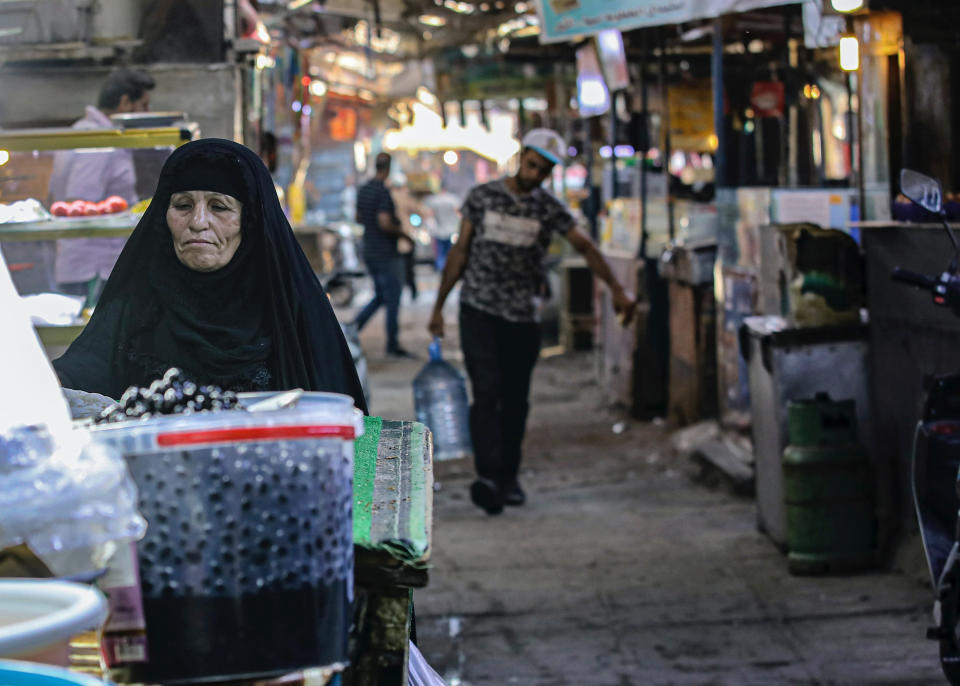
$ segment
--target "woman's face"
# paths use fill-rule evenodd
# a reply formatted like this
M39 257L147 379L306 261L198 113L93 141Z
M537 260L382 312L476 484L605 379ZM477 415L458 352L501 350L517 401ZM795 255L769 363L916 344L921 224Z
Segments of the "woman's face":
M176 254L181 263L193 270L203 272L215 271L225 266L231 261L241 242L241 217L242 203L234 197L222 193L198 190L177 192L171 196L166 215Z

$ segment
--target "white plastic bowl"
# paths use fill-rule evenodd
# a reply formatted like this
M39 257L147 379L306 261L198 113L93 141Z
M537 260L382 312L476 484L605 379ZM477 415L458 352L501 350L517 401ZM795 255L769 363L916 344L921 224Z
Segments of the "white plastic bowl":
M99 628L107 617L108 607L104 596L92 587L70 582L36 579L17 579L13 580L0 580L0 658L24 660L64 666L69 665L69 640L74 635Z

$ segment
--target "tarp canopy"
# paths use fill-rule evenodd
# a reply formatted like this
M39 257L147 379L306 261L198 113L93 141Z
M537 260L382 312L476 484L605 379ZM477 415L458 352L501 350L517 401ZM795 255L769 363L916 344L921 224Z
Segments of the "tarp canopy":
M540 42L547 43L567 41L594 34L607 29L618 29L622 31L643 27L675 24L702 19L714 18L722 15L781 5L798 4L804 0L536 0L541 29Z

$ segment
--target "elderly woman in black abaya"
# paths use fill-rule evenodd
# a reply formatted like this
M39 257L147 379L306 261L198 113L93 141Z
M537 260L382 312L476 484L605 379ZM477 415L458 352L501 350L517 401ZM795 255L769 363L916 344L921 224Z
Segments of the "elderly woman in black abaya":
M146 385L174 366L199 384L211 384L235 391L283 390L293 388L350 394L358 407L365 410L364 397L349 350L333 310L283 214L269 173L256 153L228 140L205 139L184 144L169 157L162 171L153 200L128 241L108 281L89 324L54 366L64 387L118 397L131 385Z

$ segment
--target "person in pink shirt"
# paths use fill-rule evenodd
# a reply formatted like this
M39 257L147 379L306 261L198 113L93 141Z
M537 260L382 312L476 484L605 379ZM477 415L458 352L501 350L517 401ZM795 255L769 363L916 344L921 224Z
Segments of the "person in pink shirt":
M100 149L60 151L56 156L49 186L50 202L81 200L98 202L114 195L122 197L131 207L137 202L135 169L132 150L115 148L107 150ZM78 295L88 295L89 284L98 277L103 282L108 277L125 243L125 238L79 238L58 241L55 268L55 278L61 292ZM150 93L155 86L155 80L147 73L140 70L120 69L110 74L100 91L96 107L87 105L85 116L73 124L72 128L82 130L116 128L109 117L114 114L149 111Z

